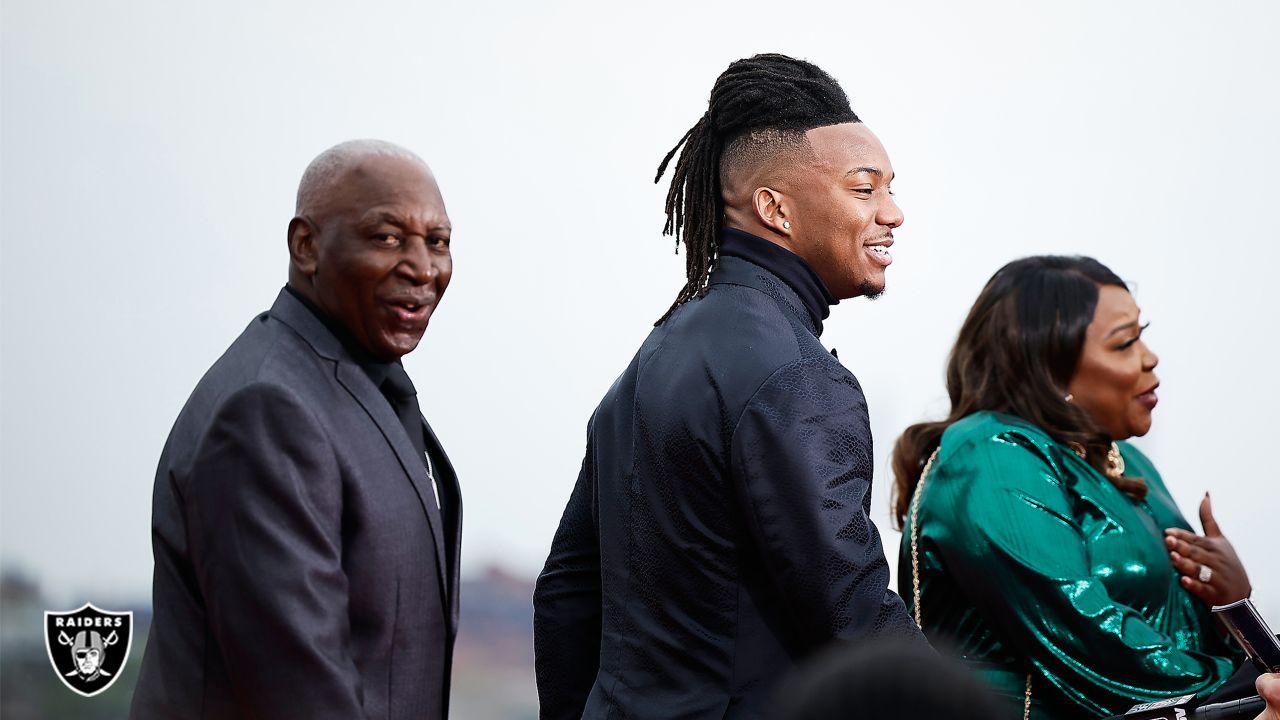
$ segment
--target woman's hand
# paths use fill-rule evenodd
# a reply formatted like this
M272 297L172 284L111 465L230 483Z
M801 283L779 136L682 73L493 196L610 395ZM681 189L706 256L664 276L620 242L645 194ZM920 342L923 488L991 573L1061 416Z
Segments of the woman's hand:
M1210 498L1207 492L1198 510L1205 534L1201 536L1178 528L1167 528L1165 540L1174 567L1182 576L1179 581L1184 588L1210 606L1226 604L1249 596L1252 589L1247 574L1232 545L1223 535L1213 516Z
M1266 702L1266 710L1257 716L1256 720L1280 720L1280 673L1261 674L1256 681L1256 686L1258 693Z

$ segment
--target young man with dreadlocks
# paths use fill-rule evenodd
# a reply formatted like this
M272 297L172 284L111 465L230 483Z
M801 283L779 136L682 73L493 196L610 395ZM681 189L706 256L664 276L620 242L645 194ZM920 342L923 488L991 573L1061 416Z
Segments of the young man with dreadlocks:
M877 530L868 518L873 462L866 402L858 382L819 342L823 321L837 300L882 293L893 235L903 218L889 191L894 172L878 139L859 121L840 86L817 66L781 55L760 55L733 63L714 83L708 110L661 163L658 178L683 144L667 198L667 231L687 245L687 283L592 416L584 462L534 594L537 679L543 718L755 718L765 712L774 683L793 664L833 640L889 636L923 642L899 597L888 590L888 569Z

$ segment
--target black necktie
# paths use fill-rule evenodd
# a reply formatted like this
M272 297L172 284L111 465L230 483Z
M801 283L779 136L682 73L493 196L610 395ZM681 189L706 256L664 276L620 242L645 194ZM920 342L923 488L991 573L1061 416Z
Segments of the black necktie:
M435 485L430 459L427 453L421 413L416 397L416 389L400 362L390 363L390 370L379 389L387 399L407 433L419 457L423 459L428 479L439 507L438 492Z
M433 507L428 502L428 514L432 519L432 526L436 541L443 552L445 577L455 577L454 556L451 539L456 531L451 517L443 506L433 471L433 463L426 449L424 424L416 395L416 389L400 362L390 363L389 371L379 388L390 404L407 433L419 456L423 460L426 477L432 493Z

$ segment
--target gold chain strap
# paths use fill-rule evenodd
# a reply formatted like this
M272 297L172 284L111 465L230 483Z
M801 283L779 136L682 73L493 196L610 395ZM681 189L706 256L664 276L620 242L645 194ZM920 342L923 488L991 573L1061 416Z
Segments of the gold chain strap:
M911 528L910 548L911 552L913 600L913 611L915 623L922 628L920 579L918 548L918 521L919 505L923 490L925 480L931 468L939 453L940 448L934 450L926 462L919 479L912 499L910 516Z
M912 499L910 512L911 530L910 547L912 572L913 614L915 623L922 629L922 619L918 539L918 524L919 504L926 478L941 449L936 448L926 462L916 486ZM1023 720L1030 720L1032 677L1028 672L1025 687Z

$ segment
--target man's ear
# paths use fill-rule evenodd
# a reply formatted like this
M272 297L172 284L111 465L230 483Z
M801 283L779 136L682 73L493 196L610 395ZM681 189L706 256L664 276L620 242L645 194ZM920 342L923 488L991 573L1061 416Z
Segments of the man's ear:
M295 269L304 276L309 278L315 275L317 267L317 252L318 230L309 219L298 215L290 221L288 228L288 246L292 264Z
M759 221L765 226L771 229L776 233L785 237L791 237L791 224L787 216L787 209L788 203L785 196L782 192L770 187L759 187L753 192L752 199L753 209Z

